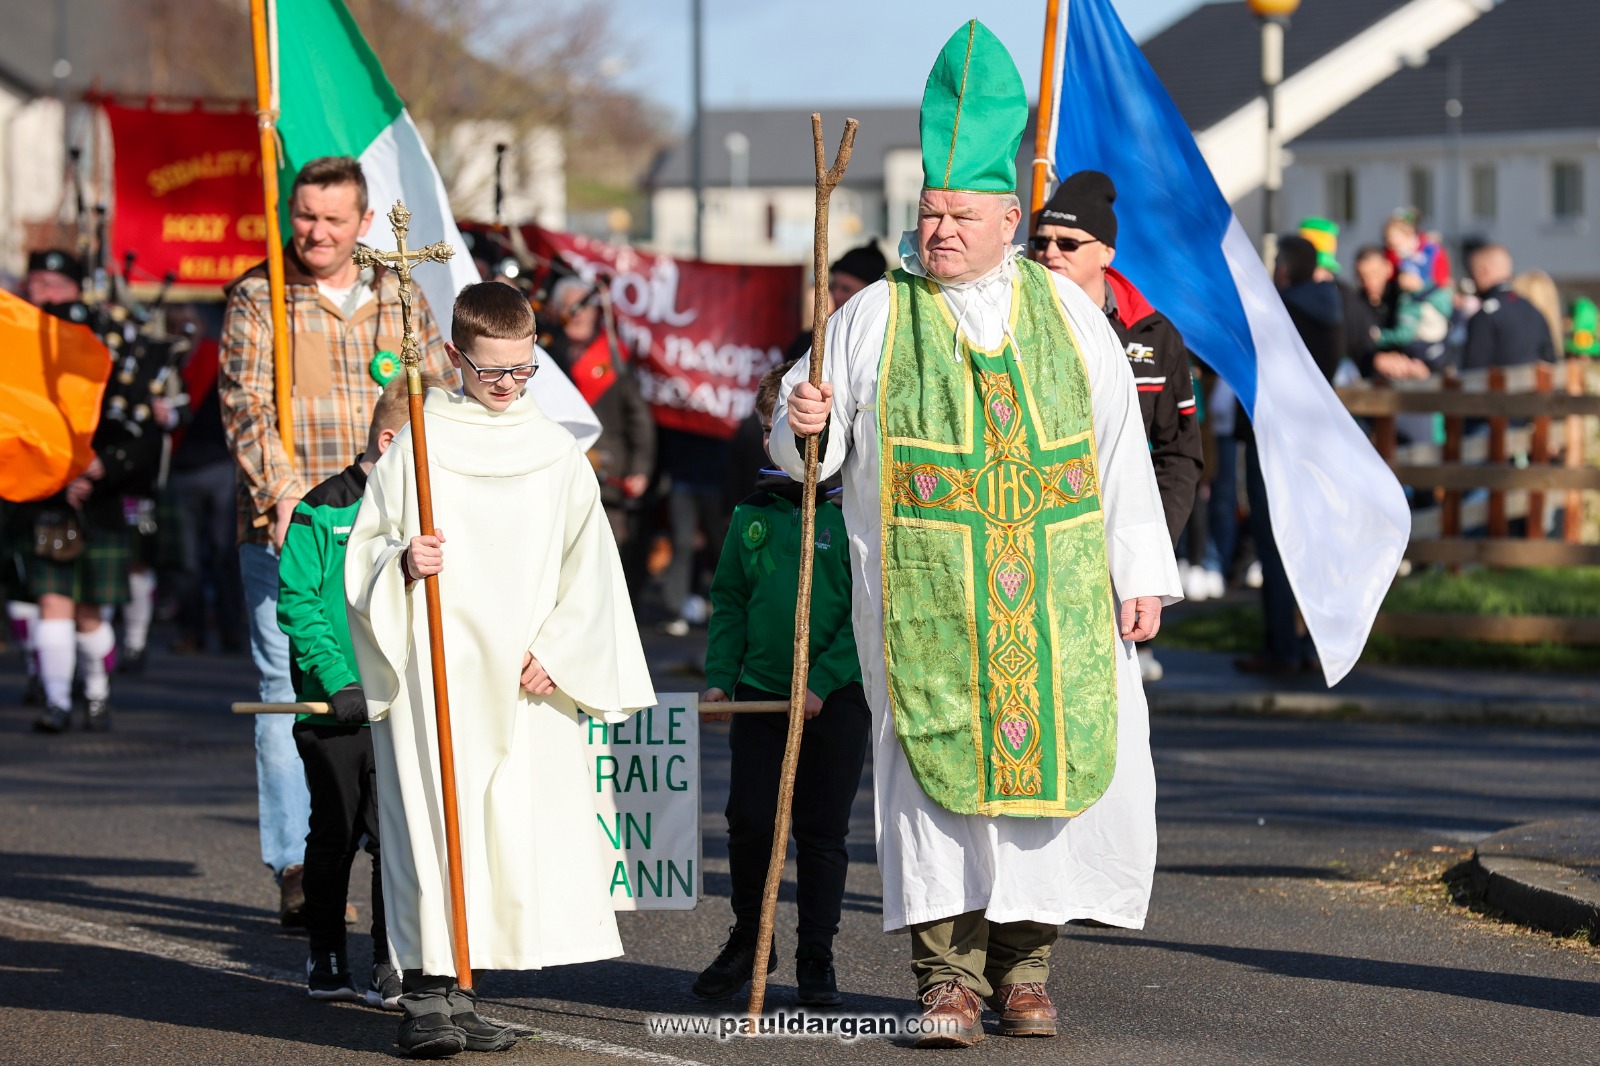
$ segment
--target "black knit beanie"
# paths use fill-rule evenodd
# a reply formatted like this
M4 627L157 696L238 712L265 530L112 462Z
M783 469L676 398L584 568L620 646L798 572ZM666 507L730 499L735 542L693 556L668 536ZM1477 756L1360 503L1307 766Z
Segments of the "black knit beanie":
M1099 171L1080 171L1066 178L1035 219L1035 228L1040 225L1061 225L1083 230L1108 246L1115 247L1117 236L1117 221L1113 206L1117 192L1109 176Z

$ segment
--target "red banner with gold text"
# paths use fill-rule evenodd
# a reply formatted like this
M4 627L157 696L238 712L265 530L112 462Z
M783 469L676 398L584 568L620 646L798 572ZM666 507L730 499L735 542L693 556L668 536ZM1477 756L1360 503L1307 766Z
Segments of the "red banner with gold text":
M134 277L139 280L158 281L170 271L180 286L220 286L263 259L266 234L257 129L254 116L249 112L131 108L109 103L105 105L114 143L115 202L111 228L111 261L119 272L126 252L135 253Z
M784 349L795 339L800 328L801 267L719 264L654 255L588 238L527 226L521 230L531 252L548 257L559 256L588 280L602 279L608 286L623 346L642 355L634 367L642 391L662 426L727 439L754 409L754 393L764 372L781 361Z

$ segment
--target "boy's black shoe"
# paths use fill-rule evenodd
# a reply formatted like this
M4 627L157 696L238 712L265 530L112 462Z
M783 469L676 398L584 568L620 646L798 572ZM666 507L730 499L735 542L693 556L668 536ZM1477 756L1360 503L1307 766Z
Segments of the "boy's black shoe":
M47 702L41 680L36 674L28 677L26 686L22 695L21 700L23 706L45 706Z
M307 984L308 994L312 999L335 1001L363 1002L364 996L356 989L345 958L342 954L334 952L313 952L307 960Z
M59 734L69 730L71 723L71 709L54 706L47 706L45 711L34 722L34 730L41 732Z
M721 1000L734 996L753 976L757 931L736 926L730 927L728 939L713 963L700 973L690 990L694 996L706 1000ZM776 942L769 956L768 965L769 976L776 968Z
M495 1024L484 1019L475 1012L476 995L472 992L453 986L447 994L450 1010L450 1022L464 1033L466 1050L484 1052L500 1051L512 1047L518 1039L516 1031L512 1027Z
M803 957L796 960L797 991L797 1003L802 1006L829 1007L842 1005L842 998L837 988L835 969L831 957Z
M431 1013L414 1016L409 1013L400 1023L397 1042L402 1051L412 1058L425 1059L447 1058L456 1055L467 1048L467 1038L460 1028L453 1024L450 1017L442 1013Z
M108 697L100 699L86 699L85 704L86 709L85 730L91 732L108 732L111 727L111 705Z
M371 978L365 994L365 1000L369 1006L387 1010L400 1010L399 1001L403 991L401 974L386 961L380 961L373 966Z
M145 672L147 661L146 649L142 648L136 651L128 651L120 660L117 665L117 673L125 675L139 675Z

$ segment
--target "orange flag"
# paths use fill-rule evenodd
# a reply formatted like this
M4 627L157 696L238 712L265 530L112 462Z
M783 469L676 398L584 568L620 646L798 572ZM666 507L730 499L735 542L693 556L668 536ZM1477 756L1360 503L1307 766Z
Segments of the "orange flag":
M16 502L44 499L56 493L87 468L92 458L90 442L99 421L102 398L113 362L109 351L89 328L52 317L16 296L0 291L0 498Z

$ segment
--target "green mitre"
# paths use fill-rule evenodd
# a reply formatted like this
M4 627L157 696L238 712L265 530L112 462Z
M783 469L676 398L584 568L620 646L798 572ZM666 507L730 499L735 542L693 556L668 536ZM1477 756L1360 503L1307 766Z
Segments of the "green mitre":
M1017 185L1015 160L1030 113L1023 81L1006 48L983 23L970 19L943 47L928 77L920 113L920 129L925 188L998 194L1014 192Z

